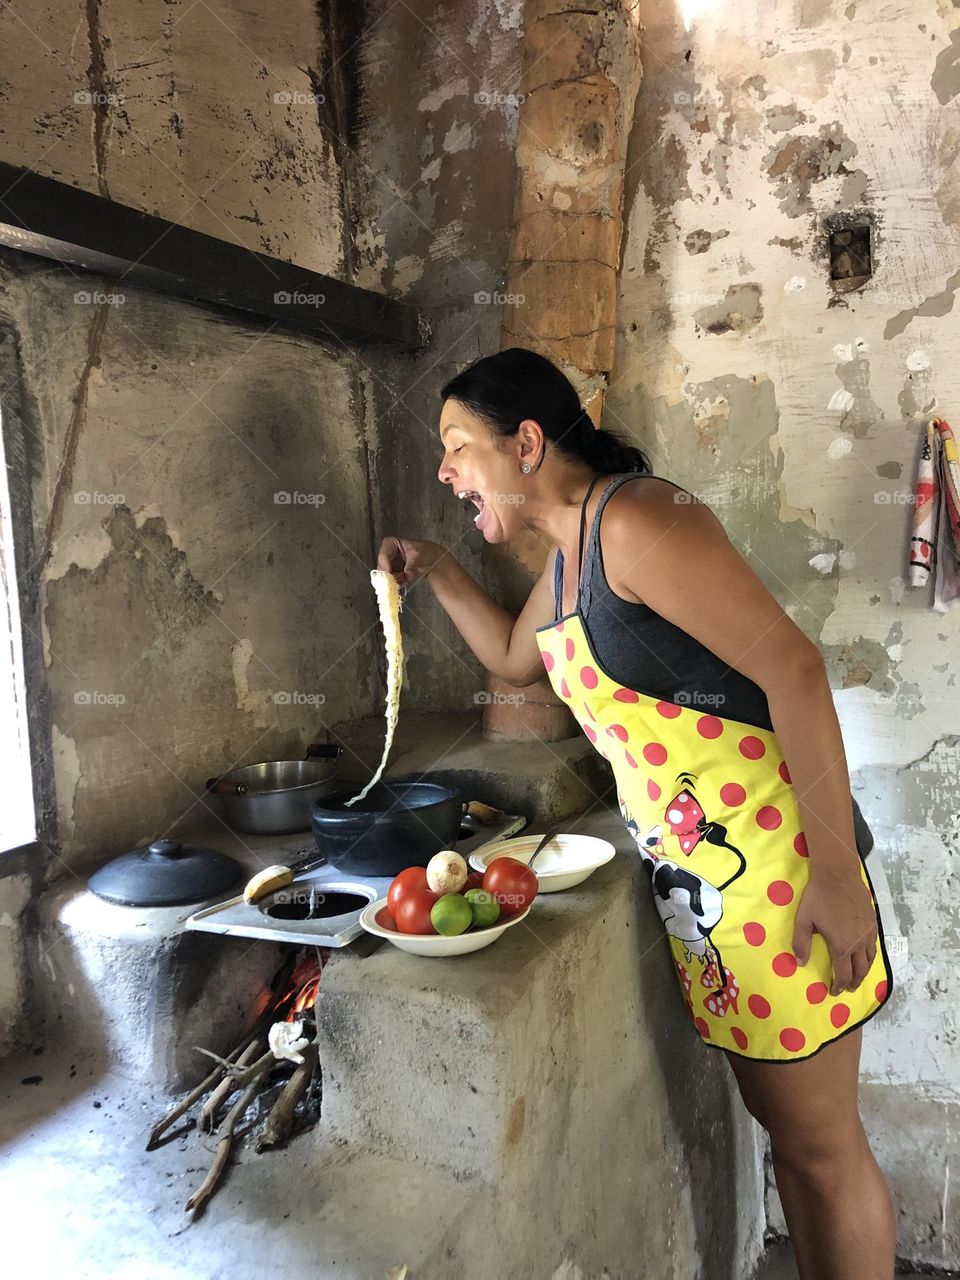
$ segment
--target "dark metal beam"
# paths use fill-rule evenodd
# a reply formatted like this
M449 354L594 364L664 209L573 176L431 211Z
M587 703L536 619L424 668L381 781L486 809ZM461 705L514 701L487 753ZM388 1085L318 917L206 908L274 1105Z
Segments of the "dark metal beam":
M412 349L425 345L430 334L426 318L419 308L206 235L22 168L0 162L0 245L53 260L121 282L278 321L282 326L322 337L361 342L388 342Z

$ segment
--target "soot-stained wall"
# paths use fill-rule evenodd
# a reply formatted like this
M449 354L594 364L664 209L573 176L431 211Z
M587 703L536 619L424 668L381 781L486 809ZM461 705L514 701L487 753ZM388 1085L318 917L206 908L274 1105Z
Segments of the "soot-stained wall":
M958 1265L960 1241L950 1184L956 1169L959 1084L956 862L960 839L957 664L960 657L960 610L937 614L928 595L905 587L911 487L918 444L931 408L960 420L955 289L960 226L956 160L959 141L956 5L929 0L907 4L800 0L787 5L702 5L688 32L671 2L645 7L644 75L627 165L627 226L621 272L617 360L604 416L643 443L658 471L704 497L770 590L827 657L855 792L877 838L869 863L883 911L897 987L890 1002L864 1034L865 1117L898 1202L901 1252L933 1264ZM848 212L874 227L875 275L862 289L842 295L832 290L824 218Z

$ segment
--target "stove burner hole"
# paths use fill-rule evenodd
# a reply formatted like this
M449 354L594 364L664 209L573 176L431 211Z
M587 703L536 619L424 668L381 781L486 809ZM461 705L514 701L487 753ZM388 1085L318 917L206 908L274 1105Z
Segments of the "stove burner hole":
M291 920L300 920L335 917L358 911L366 907L370 901L367 897L352 893L332 891L311 893L303 890L299 890L294 893L278 893L272 902L264 908L264 913L273 918Z
M473 829L465 824L461 824L459 831L459 839L466 839L472 837L475 833Z

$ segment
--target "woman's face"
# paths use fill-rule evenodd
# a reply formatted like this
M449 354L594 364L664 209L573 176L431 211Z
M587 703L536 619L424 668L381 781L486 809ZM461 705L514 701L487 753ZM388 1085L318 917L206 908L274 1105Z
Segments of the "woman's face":
M519 514L525 499L521 483L525 478L519 469L530 444L524 442L522 431L516 438L501 438L459 402L450 397L444 403L439 422L439 432L444 452L437 476L464 503L488 543L504 542L517 535L524 526Z

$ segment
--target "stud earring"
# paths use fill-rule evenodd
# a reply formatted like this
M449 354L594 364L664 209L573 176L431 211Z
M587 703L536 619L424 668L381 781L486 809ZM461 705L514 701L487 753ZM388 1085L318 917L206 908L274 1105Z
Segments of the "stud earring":
M532 469L530 463L524 462L521 466L521 471L525 474L529 474Z

